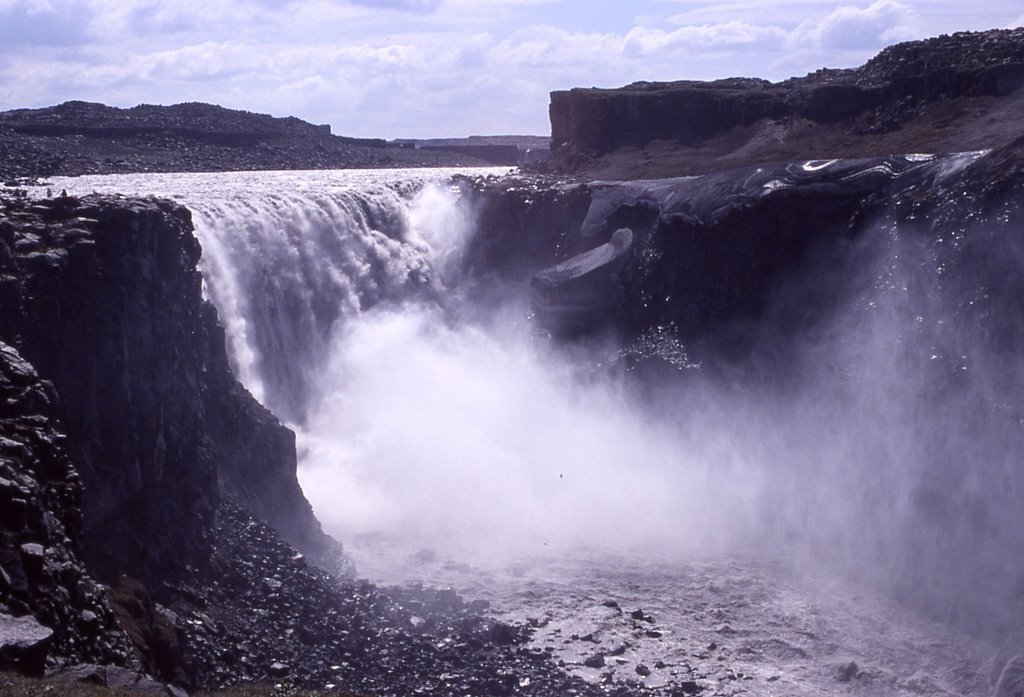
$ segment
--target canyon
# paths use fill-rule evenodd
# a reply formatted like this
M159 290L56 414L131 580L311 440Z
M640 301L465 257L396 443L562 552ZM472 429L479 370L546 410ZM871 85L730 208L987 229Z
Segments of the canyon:
M552 95L552 157L517 177L493 171L341 176L322 172L55 178L62 174L108 173L105 150L79 141L110 136L105 109L73 105L77 125L10 126L25 114L0 117L9 177L48 177L5 188L0 213L0 489L5 517L0 547L0 611L3 667L155 693L255 684L373 694L726 694L747 693L982 694L1015 652L1022 613L1022 346L1024 134L1021 130L1024 31L957 35L892 47L860 69L823 72L777 85L741 80L574 91ZM809 569L846 579L935 624L894 634L930 638L917 652L841 639L842 628L870 624L846 605L813 627L797 623L784 579ZM130 135L150 168L188 172L142 140L170 137L199 142L216 169L252 169L261 143L247 141L228 111L202 107L211 124L170 108L142 109ZM372 565L390 548L418 572L393 586L360 580L353 547ZM565 576L545 577L546 560L518 564L540 541L586 560ZM773 559L661 568L692 544L703 554L766 554ZM402 402L449 392L434 373L482 400L467 407L428 401L407 413ZM613 590L632 566L660 580L658 597ZM264 119L306 147L325 135L308 123ZM446 541L484 546L501 557L500 574ZM356 529L368 519L412 538L399 542ZM683 588L693 616L662 599ZM158 121L172 111L191 131ZM364 477L337 478L340 461ZM294 166L333 166L301 155ZM886 614L870 599L864 617ZM409 413L433 421L420 432Z

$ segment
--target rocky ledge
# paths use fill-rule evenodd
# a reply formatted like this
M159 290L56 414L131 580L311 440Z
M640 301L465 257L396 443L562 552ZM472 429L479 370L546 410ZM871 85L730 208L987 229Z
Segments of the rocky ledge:
M828 69L776 83L755 79L735 78L706 82L636 83L617 89L574 89L551 94L552 156L539 166L542 171L577 174L596 179L651 178L695 174L765 163L824 158L878 156L915 152L953 152L1001 147L1021 135L1024 96L1024 29L957 34L891 46L861 67L841 70Z

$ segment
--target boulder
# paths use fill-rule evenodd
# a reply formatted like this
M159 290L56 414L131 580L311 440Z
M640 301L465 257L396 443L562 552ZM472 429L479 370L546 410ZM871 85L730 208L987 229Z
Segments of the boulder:
M621 228L614 233L608 242L535 274L531 283L531 300L536 319L541 326L555 334L572 334L598 326L613 315L622 297L622 277L628 270L634 242L634 234L629 228Z
M13 669L28 675L39 676L43 674L46 660L53 635L53 631L29 616L21 617L0 614L0 669Z

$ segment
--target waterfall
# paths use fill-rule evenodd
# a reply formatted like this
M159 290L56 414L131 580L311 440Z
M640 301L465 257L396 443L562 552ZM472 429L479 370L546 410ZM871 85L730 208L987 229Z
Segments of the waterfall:
M197 206L195 224L204 249L203 270L209 296L220 310L238 375L259 400L285 420L302 422L330 345L332 335L345 320L380 304L417 298L436 299L438 280L430 262L430 247L410 228L409 209L412 200L389 188L375 190L301 194L281 193L250 200L215 201Z
M353 318L370 309L409 302L442 303L442 273L457 252L469 222L459 207L457 192L448 182L454 170L434 170L278 172L133 175L110 177L81 177L67 182L75 193L87 192L152 194L176 199L192 210L195 232L204 250L200 263L205 293L216 307L225 330L233 371L251 393L286 423L301 424L319 393L320 373L330 355L332 339ZM482 169L481 174L495 174L494 169Z

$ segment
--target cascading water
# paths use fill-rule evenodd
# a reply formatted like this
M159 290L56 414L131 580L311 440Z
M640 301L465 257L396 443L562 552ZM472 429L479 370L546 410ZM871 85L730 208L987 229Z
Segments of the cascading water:
M204 249L201 263L205 291L217 308L225 328L234 371L250 392L286 422L300 424L316 398L334 333L372 307L418 301L438 304L442 295L439 275L445 256L455 252L466 223L444 185L453 170L421 170L278 173L133 175L81 178L58 182L73 192L154 194L177 199L192 210L195 229ZM477 170L482 174L496 174L505 170Z

